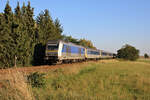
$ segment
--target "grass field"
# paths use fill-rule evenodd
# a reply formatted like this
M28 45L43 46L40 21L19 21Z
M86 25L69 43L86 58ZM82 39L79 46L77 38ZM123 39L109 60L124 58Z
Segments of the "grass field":
M142 62L149 63L150 65L150 59L140 59L137 61Z
M140 60L133 62L128 61L108 60L103 60L96 62L88 62L80 64L75 64L61 68L47 71L45 76L46 80L46 86L43 88L35 88L27 87L24 82L21 84L25 84L22 87L26 88L23 93L22 89L20 90L23 95L27 94L27 96L23 99L30 100L28 99L39 100L150 100L150 59L146 60L144 59L140 59ZM9 96L9 92L7 88L0 87L0 98L5 96L7 95ZM14 92L15 94L10 95L10 96L15 95L17 96L20 92ZM11 94L12 92L13 91L20 91L16 89L12 89ZM19 81L18 83L15 83L19 85ZM11 88L15 88L13 87L8 87ZM14 100L16 99L11 99Z

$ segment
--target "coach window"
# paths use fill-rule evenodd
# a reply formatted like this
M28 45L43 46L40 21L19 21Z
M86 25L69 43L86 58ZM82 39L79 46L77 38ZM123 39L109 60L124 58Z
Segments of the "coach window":
M63 46L62 51L65 52L66 50L66 45L64 43Z

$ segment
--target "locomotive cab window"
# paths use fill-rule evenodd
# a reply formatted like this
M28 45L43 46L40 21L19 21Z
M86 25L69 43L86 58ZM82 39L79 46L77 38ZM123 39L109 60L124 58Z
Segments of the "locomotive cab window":
M58 45L48 45L47 49L48 47L48 50L58 50Z

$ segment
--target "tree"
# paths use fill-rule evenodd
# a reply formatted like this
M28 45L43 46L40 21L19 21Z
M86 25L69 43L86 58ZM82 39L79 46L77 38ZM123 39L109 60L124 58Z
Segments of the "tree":
M36 36L35 34L36 39L36 43L34 53L34 59L35 63L33 64L37 65L42 64L44 59L45 53L45 49L46 43L50 40L57 40L62 38L62 35L61 34L63 31L62 27L58 19L57 18L54 22L52 19L48 10L47 9L43 11L37 16L36 21Z
M64 35L63 34L62 39L67 42L71 42L77 44L79 44L79 40L72 37L73 36L68 36Z
M9 41L13 39L11 38L9 33L6 31L8 31L6 27L7 23L6 25L5 20L4 14L1 14L0 17L0 67L2 68L6 68L4 67L9 66L10 62L9 64L8 59L9 55L7 58L8 53L7 55L7 47L9 47L10 43L11 42Z
M12 10L9 4L9 0L6 4L4 11L4 15L6 20L6 23L10 23L12 20L12 13L13 15Z
M25 61L26 65L27 65L31 64L33 60L34 51L35 43L35 21L33 17L34 15L34 8L32 8L29 1L28 0L28 4L25 8L25 16L24 14L25 18L24 16L25 22L24 20L26 27L25 26L26 30L27 34L26 32L27 35L26 36L25 42L26 40L25 44L26 48L26 55L24 55L28 58L25 59L26 63Z
M91 48L96 49L96 47L94 47L93 43L89 40L83 39L77 40L79 39L74 38L71 36L69 36L63 35L62 38L64 41L69 42L75 43L75 44L83 46L87 48Z
M31 6L29 1L26 7L25 2L21 8L18 2L14 12L12 10L9 4L9 2L7 2L4 11L4 13L0 13L0 67L3 68L10 67L14 66L14 60L16 55L17 57L17 64L19 64L19 66L26 66L30 64L34 64L32 62L34 57L40 57L39 54L33 53L36 52L42 52L42 56L44 56L45 50L45 46L48 40L57 40L62 38L61 32L62 34L63 30L59 20L57 18L54 22L52 19L50 15L48 10L46 10L40 14L37 18L37 20L34 20L34 10Z
M5 13L1 13L0 16L0 37L1 35L0 42L0 63L1 67L5 68L6 67L10 67L14 66L14 62L15 56L19 59L17 59L17 64L25 66L30 65L33 59L33 57L34 47L36 42L35 41L35 21L33 17L33 10L34 10L30 5L30 1L26 7L24 2L22 8L20 8L19 3L18 1L17 6L15 9L15 12L13 13L9 4L9 2L8 1L5 7L4 12Z
M21 9L23 9L23 7L26 8L24 3L22 8L20 8L19 1L17 4L17 8L16 6L14 14L14 18L13 22L15 27L13 35L13 39L15 42L15 52L16 50L15 55L17 58L17 66L18 64L22 66L23 66L27 65L25 63L27 58L29 57L27 55L26 57L26 52L27 52L29 51L25 51L27 50L25 49L30 47L26 47L25 42L26 44L26 41L29 37L27 33L27 30L25 22L25 15L22 11Z
M96 47L94 47L93 43L89 40L84 39L80 39L79 41L79 45L81 45L85 47L90 48L96 49Z
M14 47L15 47L14 44L13 37L12 39L13 33L13 14L11 8L9 4L9 3L8 1L5 7L4 12L5 13L1 14L0 19L0 37L1 35L0 42L0 63L2 68L9 67L14 65L14 50L15 52Z
M146 52L144 55L144 58L149 58L149 56Z
M36 20L34 20L34 8L31 7L30 3L29 1L27 5L26 6L24 2L22 7L20 7L19 2L18 2L14 12L12 10L9 4L9 2L7 2L4 11L4 13L0 13L0 66L1 68L12 67L15 65L15 57L17 57L17 65L22 66L27 66L31 64L36 64L33 62L38 62L38 64L43 64L43 59L45 55L45 47L48 40L57 40L61 39L80 45L84 46L88 48L95 48L93 44L90 40L81 39L79 40L71 36L67 36L63 35L62 36L63 28L57 17L54 21L50 15L49 11L47 9L43 11L37 16Z
M62 36L63 28L60 23L59 19L57 18L54 22L55 29L55 33L57 37L55 38L58 39L62 39Z
M37 34L38 42L41 43L46 44L48 40L57 40L62 38L62 35L61 34L63 31L62 27L58 19L57 18L54 22L52 19L48 10L46 10L48 9L44 10L44 12L42 12L37 16L36 20L37 30Z
M139 58L139 50L138 50L134 47L130 45L126 44L128 45L123 46L122 48L117 51L117 56L118 58L122 58L126 60L129 60L134 61Z

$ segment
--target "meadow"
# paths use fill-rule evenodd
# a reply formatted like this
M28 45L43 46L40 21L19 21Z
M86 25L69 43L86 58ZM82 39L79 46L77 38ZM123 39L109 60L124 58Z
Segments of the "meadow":
M64 67L56 69L48 70L49 71L43 73L45 73L45 80L46 84L45 87L39 88L32 87L28 84L27 83L25 77L24 79L25 73L23 74L19 72L13 73L10 72L9 74L1 76L0 77L3 77L3 80L0 80L0 83L3 83L3 85L0 85L0 100L150 100L150 59L140 59L138 60L133 62L129 61L113 60L105 60L95 61L97 62L92 61L81 63L74 64ZM10 80L9 82L7 81Z

